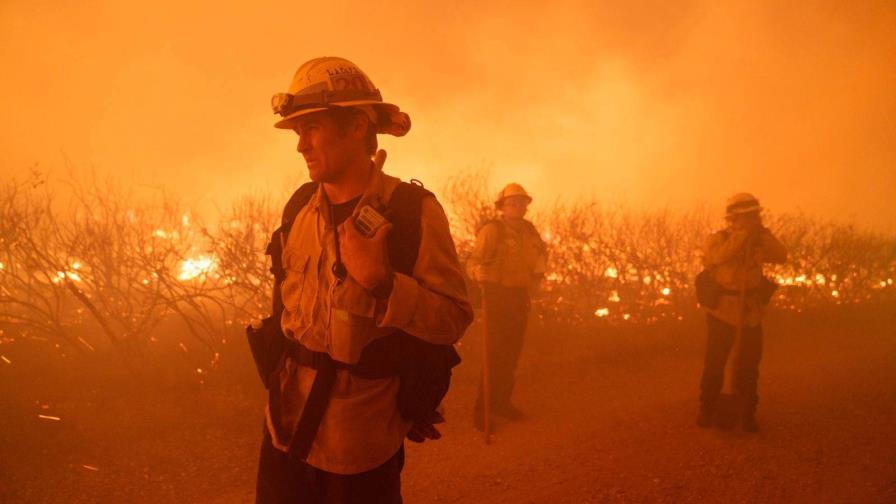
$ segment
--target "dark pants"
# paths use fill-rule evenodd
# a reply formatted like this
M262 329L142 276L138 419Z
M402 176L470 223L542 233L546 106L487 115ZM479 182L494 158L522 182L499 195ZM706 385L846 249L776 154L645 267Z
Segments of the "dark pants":
M256 504L401 504L400 476L404 463L404 451L403 447L391 458L379 467L359 474L343 475L332 473L315 468L304 462L295 460L273 446L269 433L265 430L260 457L256 490Z
M710 315L706 316L708 333L703 373L701 383L701 403L703 408L714 408L723 385L726 362L733 345L736 334L736 328ZM757 386L758 382L758 369L763 347L763 335L761 326L744 327L742 333L742 344L738 362L735 363L734 388L743 400L744 413L754 413L758 402Z
M527 325L530 304L528 290L524 288L513 288L492 284L484 284L483 307L485 311L486 329L488 344L490 387L490 400L491 406L499 408L510 404L510 397L514 386L516 369L523 345L523 340ZM481 410L483 403L483 380L480 379L479 392L475 407L477 411Z

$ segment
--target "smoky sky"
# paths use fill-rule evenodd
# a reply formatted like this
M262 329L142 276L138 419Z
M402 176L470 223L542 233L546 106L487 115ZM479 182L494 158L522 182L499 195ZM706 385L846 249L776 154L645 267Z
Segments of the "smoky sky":
M304 60L323 55L344 56L361 66L386 97L411 115L413 127L405 138L380 137L390 155L385 169L403 178L418 178L437 190L450 175L462 170L489 169L494 190L508 180L523 183L541 205L583 197L644 208L688 208L699 203L718 207L731 192L752 191L773 211L803 210L828 218L854 221L888 231L896 230L896 92L896 3L888 1L836 2L599 1L581 2L252 2L88 2L3 0L0 4L0 112L0 164L4 174L23 174L35 165L56 175L79 177L89 169L137 186L165 187L201 207L224 206L237 195L256 190L281 193L305 176L293 133L274 129L269 96L286 89L293 72Z

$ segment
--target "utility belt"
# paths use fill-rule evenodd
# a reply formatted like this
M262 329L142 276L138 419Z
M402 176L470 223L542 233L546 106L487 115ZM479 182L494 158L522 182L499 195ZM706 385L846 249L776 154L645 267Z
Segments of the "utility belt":
M301 366L312 368L318 371L330 366L338 370L346 370L356 376L369 379L380 379L393 377L399 375L399 370L396 362L388 362L381 358L377 359L372 353L363 354L358 363L350 364L335 360L325 352L313 351L294 339L286 338L284 355L294 361ZM377 345L375 340L371 345ZM388 344L385 342L378 345Z
M728 289L721 286L714 278L711 270L705 269L696 276L695 284L698 303L705 308L714 309L718 307L721 296L739 296L740 292L735 289ZM764 276L761 276L759 286L748 289L744 292L746 299L756 300L763 306L769 304L778 286L775 282Z
M279 318L264 319L262 328L247 327L250 345L259 373L269 392L269 405L272 424L279 439L286 439L290 437L280 424L281 415L279 373L286 358L294 359L299 365L315 369L317 372L291 440L288 452L291 457L300 460L306 459L329 402L338 369L347 370L353 375L368 379L399 377L400 383L396 401L401 417L414 422L427 422L446 394L450 384L451 371L461 360L453 346L432 344L399 330L377 339L365 346L357 363L350 364L334 360L329 354L310 350L299 342L285 336L279 326Z

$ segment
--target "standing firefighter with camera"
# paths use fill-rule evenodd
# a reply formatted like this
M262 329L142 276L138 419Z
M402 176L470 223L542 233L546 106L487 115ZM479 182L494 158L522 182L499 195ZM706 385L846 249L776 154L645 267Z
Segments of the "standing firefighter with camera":
M272 316L247 330L253 355L269 395L257 483L257 503L401 503L400 474L404 465L404 437L418 442L441 437L433 425L444 420L437 409L448 388L452 368L460 361L453 347L473 318L446 216L433 194L418 184L406 183L381 172L386 153L377 150L377 133L405 136L411 119L395 105L384 103L379 91L358 67L344 58L326 57L311 60L298 68L288 92L275 95L271 104L281 118L274 127L293 130L298 136L298 151L306 162L311 181L298 189L286 205L281 223L268 247L275 279Z
M755 414L757 403L758 368L763 349L762 315L777 286L763 275L763 263L785 263L787 256L786 247L762 224L760 203L752 194L740 193L729 198L726 207L727 229L712 234L706 242L703 259L704 269L697 279L698 300L706 312L708 333L701 387L701 405L697 423L701 427L709 427L715 423L724 428L732 428L739 418L744 431L754 432L758 430ZM719 399L724 385L728 385L733 393L732 407L728 407ZM726 361L729 373L726 378Z
M469 275L481 285L485 320L485 354L483 374L473 414L474 426L481 431L485 428L487 411L511 420L521 420L524 414L511 403L511 394L514 386L516 369L523 345L530 307L530 293L539 287L546 268L546 247L534 225L524 218L532 199L522 186L511 182L499 193L495 203L501 215L480 228L477 234L474 249L467 263Z

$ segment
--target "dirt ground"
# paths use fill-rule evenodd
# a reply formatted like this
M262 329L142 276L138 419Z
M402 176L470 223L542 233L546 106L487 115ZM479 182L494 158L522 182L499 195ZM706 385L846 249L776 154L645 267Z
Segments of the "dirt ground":
M845 309L821 314L772 313L768 321L760 380L759 435L698 429L695 425L697 385L702 364L703 330L699 317L675 325L638 330L605 330L582 334L532 327L518 374L516 402L529 416L524 422L498 424L493 443L487 447L470 422L478 370L479 327L473 326L460 349L464 358L446 402L448 418L441 441L409 446L403 485L406 503L753 502L896 502L896 309L890 306ZM241 357L203 386L134 386L126 375L109 376L95 365L68 366L64 380L52 362L23 373L27 357L3 348L14 364L0 363L0 493L1 502L252 503L264 395L240 340L229 352Z

